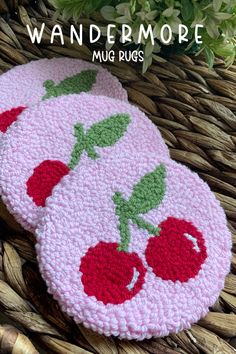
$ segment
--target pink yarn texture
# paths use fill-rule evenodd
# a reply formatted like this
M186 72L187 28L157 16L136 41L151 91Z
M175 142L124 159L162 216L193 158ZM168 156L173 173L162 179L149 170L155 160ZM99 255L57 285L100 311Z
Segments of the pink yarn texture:
M37 239L37 253L41 272L47 284L49 291L60 304L63 310L76 321L102 334L140 340L154 336L163 336L188 328L208 312L209 306L213 305L224 285L224 279L230 268L231 246L231 237L223 210L206 183L187 168L171 160L149 153L132 154L127 150L125 156L116 153L115 157L102 159L94 163L90 161L72 172L55 187L53 196L48 199L44 215L36 231ZM190 279L170 280L163 279L165 274L169 277L178 277L179 273L174 271L183 259L188 263L190 254L198 260L198 254L203 254L201 266L195 276L190 271ZM176 226L174 235L186 228L186 233L182 235L183 248L177 239L172 242L169 238L165 244L168 250L157 247L154 253L148 251L148 245L154 240L165 240L169 233L163 234L166 230L173 236L173 219ZM119 222L124 219L124 215L129 215L130 219L128 225L130 239L127 252L117 251L117 247L120 242L120 233ZM147 223L161 227L160 236L151 235L133 216L135 215L133 205L140 210L140 217ZM150 257L163 255L163 262L158 264L156 271L166 271L158 277L154 271L155 264L150 266ZM114 201L122 197L126 203L132 199L133 203L117 209ZM98 272L98 281L94 283L94 273L97 269L104 272ZM101 289L101 282L106 283L111 287ZM191 262L183 265L185 274L188 270L188 266ZM153 208L160 194L159 206ZM176 256L169 257L170 253L176 249ZM142 193L146 184L146 194ZM128 300L123 299L129 296L129 290L131 294ZM154 179L153 170L158 178ZM160 187L164 180L164 188Z
M0 76L0 86L1 90L0 101L0 114L13 108L20 106L30 107L42 100L46 93L44 85L47 80L52 80L55 86L57 85L65 79L78 74L86 70L92 70L97 71L95 81L90 92L95 95L102 95L115 98L122 100L127 101L127 94L118 80L118 79L111 74L105 69L100 66L84 61L76 59L64 58L55 58L53 59L43 59L31 62L27 64L18 66L15 67L6 73Z
M2 140L2 147L0 161L0 189L3 200L10 211L21 225L30 231L34 231L43 212L43 198L42 193L49 191L52 183L58 183L62 177L69 173L68 164L73 159L73 168L77 169L90 163L97 165L97 161L108 156L119 157L121 153L134 153L139 151L154 152L158 155L168 156L168 150L157 128L142 112L130 104L110 98L82 93L78 95L70 95L46 100L24 111L14 125L9 128ZM112 125L102 124L111 117ZM81 158L77 161L72 155L73 151ZM83 143L81 152L79 145ZM101 127L95 124L101 122ZM88 135L90 139L84 139ZM107 135L110 140L106 141ZM77 131L74 130L77 124Z

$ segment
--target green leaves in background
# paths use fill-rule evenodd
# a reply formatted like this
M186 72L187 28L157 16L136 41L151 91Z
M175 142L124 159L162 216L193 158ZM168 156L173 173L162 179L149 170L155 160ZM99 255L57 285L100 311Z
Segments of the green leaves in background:
M51 0L54 5L63 15L65 19L74 18L76 21L80 17L82 13L86 15L87 16L91 14L95 11L100 10L103 6L112 4L114 0Z
M116 30L119 36L122 24L130 25L132 32L132 42L129 44L135 46L136 49L143 50L145 56L143 66L143 72L151 65L153 60L158 62L162 59L156 54L159 54L183 52L187 54L195 48L195 53L203 51L210 66L212 66L215 55L223 57L227 66L234 62L236 55L236 4L235 0L181 0L177 1L171 0L126 0L122 1L118 0L54 0L56 7L69 17L72 17L77 20L82 13L87 15L96 10L101 10L101 14L105 20L116 25ZM140 45L137 43L138 33L141 23L146 28L151 26L152 30L154 34L155 44L150 46L150 39L144 40ZM172 42L167 46L162 43L160 39L160 29L164 24L168 24L172 28L173 34ZM178 36L178 28L179 24L185 24L189 29L189 41L177 46ZM194 33L194 28L196 24L200 24L205 27L199 31L203 38L203 43L198 47L195 42ZM209 36L211 43L208 43L207 36Z
M189 21L192 17L193 19L194 11L194 7L192 1L188 0L181 0L181 13L184 21Z
M205 47L204 49L204 53L209 66L211 68L213 67L214 63L215 56L213 51L208 47Z

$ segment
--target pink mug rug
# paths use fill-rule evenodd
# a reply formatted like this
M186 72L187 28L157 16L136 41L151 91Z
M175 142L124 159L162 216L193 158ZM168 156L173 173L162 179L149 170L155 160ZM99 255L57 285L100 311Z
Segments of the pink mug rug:
M15 67L6 73L0 76L0 86L1 90L0 101L0 134L5 133L9 126L16 121L20 113L26 108L43 100L63 95L74 94L78 94L82 92L89 92L95 95L102 95L115 98L122 100L127 101L127 94L118 79L111 74L105 69L100 66L84 61L76 59L64 58L55 58L53 59L43 59Z
M154 152L158 155L168 156L168 150L156 126L139 110L128 103L103 96L96 96L83 93L79 95L70 95L46 100L24 111L16 122L2 138L0 164L0 190L2 198L9 210L15 217L18 222L29 231L34 231L43 212L46 200L51 194L55 185L72 170L83 165L95 164L107 156L119 157L121 153L144 151L148 154Z
M44 215L36 231L38 259L42 275L47 284L49 291L59 303L64 311L75 319L76 323L82 323L87 327L102 334L118 336L121 338L141 340L155 336L164 336L188 328L208 312L209 307L214 304L224 284L224 280L230 268L231 246L231 237L223 210L206 183L184 166L173 161L154 154L132 154L128 151L126 155L105 158L99 160L97 164L84 165L79 169L75 170L56 187L52 197L48 199Z

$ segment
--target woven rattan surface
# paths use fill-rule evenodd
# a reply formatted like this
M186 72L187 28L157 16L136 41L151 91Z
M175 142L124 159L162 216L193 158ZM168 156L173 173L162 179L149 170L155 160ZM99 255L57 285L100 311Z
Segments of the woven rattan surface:
M225 287L215 305L207 316L189 330L164 338L135 343L99 336L81 326L75 325L72 320L62 313L57 305L48 294L38 272L34 248L35 237L23 231L1 205L0 210L1 223L0 234L2 241L0 264L1 271L0 292L0 304L2 314L11 320L11 327L3 325L0 328L0 353L43 353L43 347L46 353L66 353L137 354L153 353L162 354L201 354L232 354L236 352L236 270L236 113L236 64L226 70L222 61L218 58L213 69L209 69L202 57L192 57L182 56L162 59L154 63L146 74L142 74L138 67L132 64L117 62L103 65L121 80L129 95L129 99L147 113L160 130L170 150L172 158L185 164L198 173L210 186L220 201L227 215L233 239L232 270L226 280ZM84 45L80 47L69 43L69 26L59 18L56 23L63 24L65 45L61 46L60 41L50 45L50 31L55 23L52 19L54 11L47 1L32 1L30 5L26 1L0 0L0 74L19 64L24 64L31 60L47 57L64 56L91 60L91 49ZM44 21L46 25L42 43L37 46L31 43L26 28L27 24L40 27ZM86 19L83 23L85 27L89 25L90 20Z

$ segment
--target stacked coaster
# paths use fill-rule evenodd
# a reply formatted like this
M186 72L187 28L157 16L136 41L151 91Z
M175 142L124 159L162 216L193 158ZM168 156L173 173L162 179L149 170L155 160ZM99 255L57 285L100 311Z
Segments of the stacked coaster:
M54 59L44 59L32 62L28 64L17 66L0 77L0 85L1 89L0 102L0 133L5 133L9 126L16 120L18 116L24 109L49 98L72 94L79 94L82 92L89 92L95 95L102 95L127 101L127 94L116 77L112 76L106 69L90 63L81 60L65 58L58 58Z
M69 174L71 170L86 166L108 156L118 156L125 152L136 153L140 151L155 152L159 155L168 156L168 151L158 131L151 121L147 119L143 113L126 102L116 100L103 96L95 96L84 93L80 95L70 95L47 100L27 109L18 119L5 135L3 140L0 161L1 165L0 174L0 188L3 201L19 223L29 231L34 231L43 213L46 200L52 193L53 187L60 181L62 177Z
M166 335L186 328L203 316L214 303L224 285L224 279L229 270L230 262L231 237L227 227L225 214L207 185L195 174L185 167L172 161L158 130L142 112L127 102L127 97L118 81L104 69L78 60L57 59L39 61L15 69L2 77L5 97L0 103L2 133L0 163L0 189L2 198L10 211L26 229L35 232L38 241L37 250L40 269L50 291L63 309L78 322L100 333L131 339L140 339ZM26 77L22 90L14 88L15 92L21 92L23 96L7 102L9 94L7 83L22 72ZM18 112L11 112L18 107Z
M227 228L225 215L220 205L206 183L185 167L169 159L152 154L140 153L101 160L94 164L74 171L55 188L52 198L48 201L44 216L39 224L37 231L37 252L41 271L49 290L58 301L63 309L77 321L100 333L138 340L155 336L165 336L172 332L177 332L187 328L207 313L209 306L213 305L224 285L224 279L230 268L230 259L231 237Z

